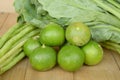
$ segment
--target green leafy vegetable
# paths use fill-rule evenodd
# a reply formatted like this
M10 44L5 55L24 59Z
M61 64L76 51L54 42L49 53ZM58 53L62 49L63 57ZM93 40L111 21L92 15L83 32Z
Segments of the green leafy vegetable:
M120 41L120 0L15 0L15 3L14 3L16 11L20 14L19 21L22 22L22 21L30 23L40 28L43 28L45 24L49 23L50 22L55 22L64 26L65 26L71 23L72 22L79 22L77 21L83 22L90 27L92 33L92 37L95 41L100 42L105 44L107 42L112 43L110 42L117 44L118 47L119 45ZM109 45L112 46L112 45L113 44ZM116 49L115 51L117 51Z
M94 39L95 40L98 42L109 41L117 43L120 43L120 29L114 26L109 25L105 24L107 25L103 24L100 24L102 25L97 25L90 27L92 34L92 36Z
M94 25L92 24L105 23L110 24L115 26L120 27L119 19L113 15L112 15L105 10L101 9L103 8L98 7L98 6L94 1L90 0L58 0L60 1L56 0L52 1L53 0L31 0L31 4L29 0L24 0L24 3L21 3L22 5L18 6L19 3L20 5L20 2L17 0L15 0L15 7L17 12L20 13L21 17L23 17L25 21L33 24L36 26L41 27L38 23L40 22L45 24L51 21L56 22L63 25L66 25L72 22L80 21L85 23L87 24ZM26 5L25 3L30 3ZM26 15L24 14L27 13ZM30 12L31 11L33 12ZM34 15L31 15L32 14ZM29 18L30 17L32 18Z

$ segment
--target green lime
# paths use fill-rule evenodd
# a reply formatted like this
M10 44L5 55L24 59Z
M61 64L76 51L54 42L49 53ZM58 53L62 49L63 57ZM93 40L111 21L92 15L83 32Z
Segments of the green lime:
M65 39L64 30L61 26L55 23L49 23L49 24L45 26L46 27L42 29L40 33L40 38L39 39L41 43L49 46L59 46L63 44Z
M71 24L66 28L66 33L65 33L67 41L72 44L74 45L81 46L85 45L90 39L91 37L91 33L89 28L84 24L80 22L75 22Z
M88 41L90 42L88 43L84 46L82 48L85 54L85 64L90 65L95 65L99 63L100 63L101 59L102 61L103 55L103 50L101 46L96 42L91 40L92 41Z
M41 71L45 71L50 69L54 67L56 63L56 52L53 48L46 46L43 45L43 46L36 48L31 56L29 57L30 61L31 64L34 69Z
M82 66L84 62L84 53L79 47L72 45L66 45L64 46L60 49L60 50L58 54L58 63L60 66L62 68L67 71L75 71L82 67Z
M25 43L23 47L24 52L27 56L31 56L29 55L33 54L34 49L36 49L36 48L41 46L41 44L37 41L39 40L31 38L29 39L28 39Z

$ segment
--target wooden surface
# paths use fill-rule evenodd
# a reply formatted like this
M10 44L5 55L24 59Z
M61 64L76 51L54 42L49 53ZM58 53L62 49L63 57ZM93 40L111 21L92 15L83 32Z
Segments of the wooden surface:
M63 70L57 65L51 70L44 72L40 72L35 70L31 68L29 61L27 58L25 58L16 65L11 69L2 75L0 76L0 80L120 80L120 56L119 54L109 50L105 49L104 50L104 57L101 63L95 66L85 66L85 65L79 70L75 72L67 72ZM0 13L0 36L4 34L10 27L16 23L17 15L17 14Z
M15 14L15 9L13 5L15 0L0 0L0 12L8 12L13 13L14 12Z

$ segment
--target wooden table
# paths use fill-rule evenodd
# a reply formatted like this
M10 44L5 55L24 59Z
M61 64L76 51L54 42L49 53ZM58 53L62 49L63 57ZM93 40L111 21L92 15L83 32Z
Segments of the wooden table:
M40 72L33 69L32 69L28 59L26 58L25 58L14 66L14 67L2 75L0 76L0 80L120 80L120 55L118 53L105 49L104 50L104 57L101 63L95 66L85 66L85 65L79 70L75 72L68 72L63 70L57 65L51 70L44 72ZM17 15L16 13L0 13L0 36L4 34L10 27L16 23Z

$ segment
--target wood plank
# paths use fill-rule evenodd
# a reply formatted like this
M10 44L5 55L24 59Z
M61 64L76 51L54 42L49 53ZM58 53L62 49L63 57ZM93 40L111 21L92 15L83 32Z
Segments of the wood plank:
M0 28L1 28L8 16L8 13L0 13Z
M118 65L120 71L120 53L119 53L112 51L111 51L113 55L117 65Z
M0 80L3 80L2 76L0 76Z
M114 57L112 55L110 51L106 50L104 50L104 57L101 63L98 64L94 66L85 66L78 71L74 73L74 80L97 80L95 79L100 80L119 80L120 76L120 71L115 61L114 62Z
M25 80L73 80L73 73L71 72L67 72L63 70L57 66L52 69L48 71L43 72L37 71L33 69L32 68L29 62L29 66L28 64L26 75Z
M120 80L120 71L116 71L106 70L99 70L99 67L98 70L81 70L81 71L74 74L75 76L74 75L74 80Z
M7 30L15 24L17 19L17 14L15 13L9 13L7 18L3 24L3 25L0 30L0 36L4 34Z
M0 0L0 12L6 12L15 13L14 0Z

